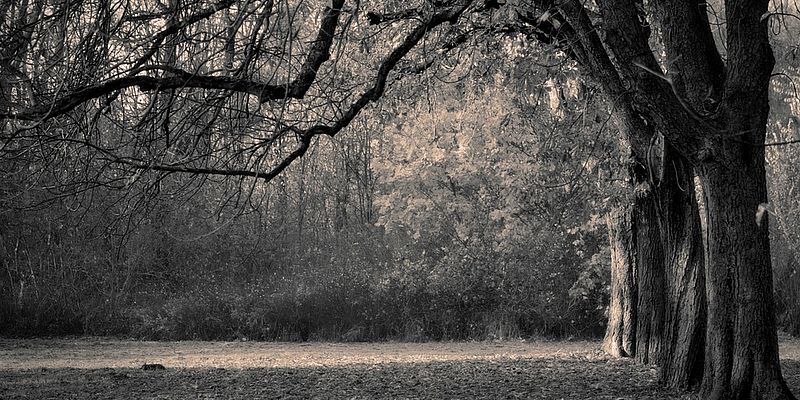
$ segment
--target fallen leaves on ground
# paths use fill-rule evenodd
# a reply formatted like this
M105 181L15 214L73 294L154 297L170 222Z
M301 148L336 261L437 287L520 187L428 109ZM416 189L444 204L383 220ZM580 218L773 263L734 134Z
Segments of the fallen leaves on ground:
M219 399L242 398L273 399L601 399L696 399L696 395L662 389L656 381L657 371L650 367L597 355L592 343L586 343L584 351L558 352L554 350L549 354L541 349L521 351L536 344L516 344L494 347L496 355L491 357L492 345L477 351L474 344L451 343L437 344L396 344L402 351L391 352L393 344L375 344L345 345L318 344L318 351L341 350L330 355L341 360L343 352L349 355L345 362L318 365L300 362L294 367L273 360L273 366L237 368L213 368L201 363L197 366L171 366L155 352L150 353L151 361L164 363L166 370L150 371L132 367L102 368L53 368L5 369L0 364L0 399L30 398L43 399ZM800 382L800 361L784 359L784 370L791 388L797 389ZM315 345L280 344L315 355ZM376 351L385 350L389 361L381 360ZM357 355L359 348L367 355L360 363ZM6 348L3 357L10 358L13 352Z

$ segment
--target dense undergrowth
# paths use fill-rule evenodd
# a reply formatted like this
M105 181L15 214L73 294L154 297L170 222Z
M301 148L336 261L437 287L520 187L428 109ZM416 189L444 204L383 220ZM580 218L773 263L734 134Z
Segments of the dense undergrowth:
M308 264L323 258L337 260L324 251L285 268L260 269L259 259L270 256L256 251L250 259L236 266L212 266L198 264L229 244L220 236L182 250L172 246L169 262L174 270L169 271L158 265L141 264L128 271L112 265L102 263L81 269L64 267L38 272L36 286L17 283L13 291L4 289L0 303L0 334L8 336L111 335L148 339L342 340L347 341L398 339L402 340L477 339L540 336L594 336L603 333L605 294L603 285L581 288L575 282L581 270L545 271L544 265L518 264L495 268L486 260L479 260L463 255L455 261L446 257L433 264L424 259L383 262L363 254L326 265Z
M488 339L540 336L563 337L596 337L603 334L607 292L605 255L601 250L586 264L571 246L543 245L539 259L481 258L479 254L440 254L436 258L389 253L387 244L375 241L364 247L355 237L298 255L282 255L283 260L294 260L295 264L274 268L276 255L257 247L247 249L241 245L243 239L227 231L193 242L178 241L163 235L146 235L129 244L130 267L103 262L43 267L45 260L65 260L76 255L58 254L53 247L41 259L34 279L22 280L29 271L6 264L0 301L0 335L9 336L110 335L145 339L262 340L330 340L334 341ZM798 280L785 246L775 245L776 295L781 328L793 334L799 333ZM17 274L14 286L7 280Z

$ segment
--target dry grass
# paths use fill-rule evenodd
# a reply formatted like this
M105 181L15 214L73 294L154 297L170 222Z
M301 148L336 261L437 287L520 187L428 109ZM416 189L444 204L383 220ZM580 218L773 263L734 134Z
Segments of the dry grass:
M375 343L340 344L324 343L186 342L141 342L84 338L72 340L0 340L0 398L162 398L166 399L213 398L344 398L359 399L382 398L425 398L640 399L693 399L693 395L663 390L657 386L655 370L623 360L611 360L600 353L596 342L524 341L448 343ZM800 339L784 339L781 348L785 373L792 389L800 389ZM164 371L143 371L138 368L145 363L160 363L168 368Z
M156 362L173 368L277 368L328 367L359 364L400 363L419 363L445 361L489 360L531 358L604 358L593 342L527 342L519 341L495 342L375 343L352 343L346 344L328 343L216 342L145 342L96 339L56 340L14 340L0 339L0 370L72 368L90 369L103 368L136 368L147 362Z

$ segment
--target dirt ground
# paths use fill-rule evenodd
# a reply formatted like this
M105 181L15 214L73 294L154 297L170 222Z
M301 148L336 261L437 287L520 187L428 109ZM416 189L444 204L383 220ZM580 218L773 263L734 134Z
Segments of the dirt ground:
M124 341L98 338L24 340L0 339L0 399L291 399L611 399L695 399L689 394L663 390L658 386L654 369L624 360L609 359L598 351L598 342L518 341L488 342L394 343L365 343L345 344L323 343L189 342L154 342ZM784 372L794 393L800 393L800 339L783 339L781 345ZM144 363L161 363L165 370L141 370Z

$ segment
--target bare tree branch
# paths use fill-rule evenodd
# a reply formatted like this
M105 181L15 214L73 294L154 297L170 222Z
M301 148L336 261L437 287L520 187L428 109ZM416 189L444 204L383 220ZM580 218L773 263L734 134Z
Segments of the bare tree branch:
M143 91L160 91L187 88L195 88L213 90L228 90L257 96L262 103L272 100L281 100L289 98L300 99L304 98L315 79L320 66L330 58L330 51L344 0L334 0L333 7L326 7L318 33L296 79L288 83L276 84L226 76L202 75L168 66L157 66L140 67L144 60L149 59L166 37L191 24L209 16L220 9L232 4L233 0L225 0L181 23L169 27L157 35L153 45L146 55L140 59L132 75L77 89L44 105L0 111L0 120L4 119L26 121L37 121L62 115L73 110L80 104L126 88L137 87ZM147 71L156 69L169 71L171 76L159 77L140 74Z
M221 168L193 165L191 160L163 163L123 155L87 141L78 144L96 150L108 162L127 166L137 170L208 175L253 177L268 181L276 177L310 149L313 137L323 135L334 136L350 124L368 104L381 98L386 89L389 75L396 70L398 65L432 30L445 23L455 23L473 2L470 0L435 11L421 23L417 24L404 38L379 64L371 86L366 89L329 124L317 124L304 129L289 125L270 140L262 141L253 147L274 146L275 139L289 132L293 133L298 145L269 170L258 171L258 164L251 169ZM224 76L200 76L178 68L160 65L140 68L140 74L153 70L168 71L167 77L160 78L146 75L138 75L120 78L77 91L50 105L49 109L39 108L5 117L21 120L45 119L67 113L89 100L120 89L136 87L143 91L165 91L171 89L194 88L225 90L253 95L263 99L303 98L316 78L316 70L328 59L340 9L327 7L315 41L297 78L289 85L267 85L255 81ZM443 45L444 51L454 48L466 40L458 36L454 41L448 41ZM418 67L419 73L433 63L427 62ZM344 0L337 0L333 7L341 7Z

